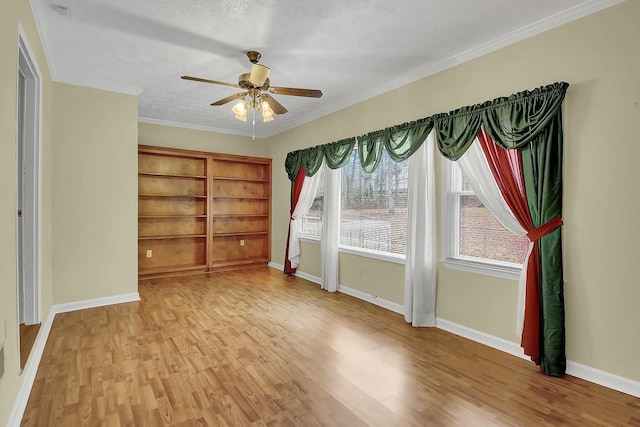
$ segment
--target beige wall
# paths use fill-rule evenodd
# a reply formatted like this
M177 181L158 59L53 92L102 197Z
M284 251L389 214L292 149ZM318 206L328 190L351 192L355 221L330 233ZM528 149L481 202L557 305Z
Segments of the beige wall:
M566 297L567 355L570 360L639 381L640 371L637 356L640 352L640 311L637 307L640 296L636 269L637 243L640 239L640 192L626 189L627 184L638 182L640 172L636 165L640 152L636 126L640 119L640 58L638 54L640 1L628 1L602 11L307 124L268 140L274 162L274 189L283 189L274 193L273 252L275 260L284 252L290 188L283 166L286 152L329 142L418 118L558 81L571 83L564 106L565 128L564 246ZM517 343L515 334L516 282L447 269L438 264L437 316ZM402 295L403 271L381 261L367 261L371 282L359 282L354 276L364 264L355 257L341 256L341 280L355 282L343 284L372 294L388 288L389 295ZM319 255L303 246L301 271L319 272Z
M54 83L54 98L55 102L53 132L56 146L53 155L53 184L54 300L56 304L137 292L137 98L132 96L58 83Z
M16 145L17 60L18 43L18 25L21 24L42 76L43 97L42 102L42 180L41 219L42 223L41 248L41 306L40 319L45 321L52 305L52 292L51 171L51 155L52 149L51 126L52 86L49 72L28 2L23 0L9 0L3 2L0 17L0 201L0 286L0 342L4 337L5 357L5 372L0 381L0 425L5 425L13 408L14 402L23 379L19 369L18 344L16 254L16 171L15 167Z
M15 155L16 85L18 22L22 24L43 75L42 282L42 320L53 304L128 293L137 291L136 239L137 143L274 158L273 238L272 253L276 263L283 259L288 219L289 183L283 168L286 152L332 141L561 80L571 83L565 105L565 141L564 248L567 312L567 352L570 360L640 381L640 365L635 361L640 353L640 311L637 307L640 296L634 257L640 236L640 193L621 188L620 183L637 183L639 171L634 162L640 155L635 126L640 120L640 56L636 54L640 31L635 18L640 15L640 2L629 1L333 114L267 140L259 140L141 123L137 125L136 97L52 83L27 0L7 0L0 15L0 201L0 316L6 322L5 373L0 380L0 426L7 421L22 381L18 368L16 296ZM513 332L515 320L516 282L445 269L438 266L437 316L517 342ZM341 254L340 283L400 304L403 298L403 269L400 265ZM320 246L306 242L302 247L301 271L320 276Z
M267 144L264 139L260 139L252 140L250 137L222 134L197 130L144 123L139 123L139 144L186 149L209 152L263 157L267 157L268 151Z

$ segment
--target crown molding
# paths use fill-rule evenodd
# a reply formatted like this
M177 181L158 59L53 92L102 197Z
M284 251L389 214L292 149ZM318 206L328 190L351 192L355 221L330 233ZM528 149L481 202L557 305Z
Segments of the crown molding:
M586 16L623 2L624 0L591 0L584 3L523 27L464 51L456 53L442 60L416 68L411 73L403 75L384 84L373 87L369 90L360 92L354 97L343 98L344 103L340 109L349 107L374 97L409 84L490 53ZM336 110L331 110L331 106L324 105L324 113L329 113Z
M169 121L157 119L150 118L139 116L138 118L138 122L142 123L166 126L180 128L209 132L228 135L230 134L233 135L247 137L251 139L252 135L247 133L226 129L211 127L200 125ZM265 139L256 135L255 138L258 139Z

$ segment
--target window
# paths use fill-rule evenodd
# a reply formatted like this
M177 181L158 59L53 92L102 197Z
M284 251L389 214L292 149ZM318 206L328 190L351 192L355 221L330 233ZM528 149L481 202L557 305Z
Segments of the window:
M454 263L480 266L484 264L485 268L500 270L505 274L496 274L512 278L518 275L528 249L529 243L527 237L519 237L504 228L474 194L468 182L455 162L445 161L445 180L447 199L444 205L444 230L448 236L448 246L445 242L446 265L450 266ZM478 271L491 274L490 270ZM474 272L478 269L469 268Z
M317 173L317 174L321 174L320 180L314 201L308 213L302 219L302 229L301 234L306 237L319 238L322 236L322 220L324 205L324 167L323 165Z
M358 151L354 149L348 164L341 169L341 203L340 242L341 246L404 256L406 243L408 186L408 162L395 163L385 151L378 167L373 173L365 173L359 164Z

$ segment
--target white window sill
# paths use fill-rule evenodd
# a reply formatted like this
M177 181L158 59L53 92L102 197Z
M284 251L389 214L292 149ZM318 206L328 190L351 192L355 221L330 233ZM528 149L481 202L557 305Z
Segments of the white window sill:
M299 239L302 241L314 243L319 244L321 243L321 238L320 236L308 235L299 235Z
M364 257L371 258L403 265L405 264L406 257L403 255L393 254L369 250L348 246L339 246L339 252ZM319 236L307 235L300 235L299 237L301 241L310 243L321 244L321 239Z
M380 252L359 248L348 246L339 246L339 252L370 258L381 260L383 261L395 263L403 265L405 264L406 257L402 255Z
M454 258L446 258L441 260L441 262L446 268L469 272L518 281L523 267L515 267L504 265L491 264L469 260L458 259Z

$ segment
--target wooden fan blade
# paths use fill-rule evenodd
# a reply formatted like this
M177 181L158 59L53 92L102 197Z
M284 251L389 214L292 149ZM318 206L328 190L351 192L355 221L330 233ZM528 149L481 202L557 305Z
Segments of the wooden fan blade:
M277 114L284 114L288 112L288 110L281 104L272 97L270 95L263 93L261 96L269 105L276 115Z
M221 85L233 87L240 87L236 84L229 83L218 81L201 78L189 76L181 76L181 79L194 81L207 83Z
M257 87L261 87L265 82L268 77L270 72L270 68L260 64L253 64L251 72L249 77L249 81Z
M310 89L293 88L285 87L279 87L271 86L269 89L270 92L275 94L282 95L309 97L319 98L322 96L322 92L320 90Z
M209 105L214 106L218 106L223 105L236 99L246 96L248 92L241 92L229 96L219 100Z

